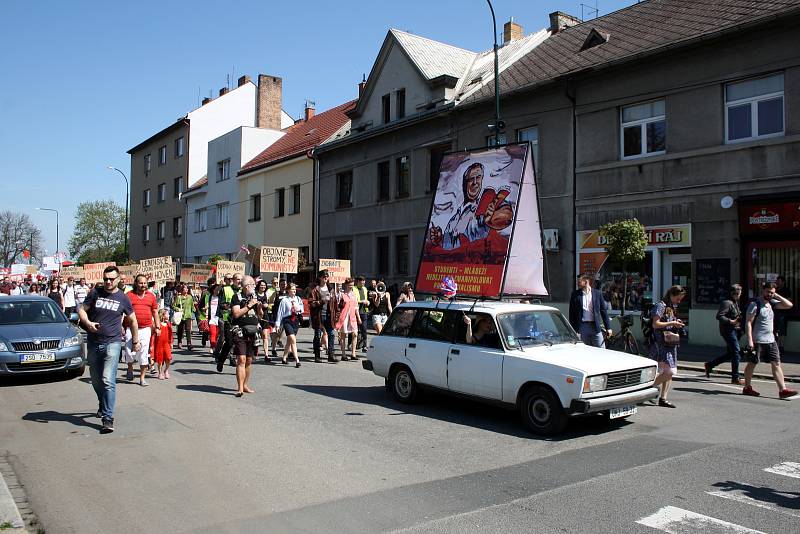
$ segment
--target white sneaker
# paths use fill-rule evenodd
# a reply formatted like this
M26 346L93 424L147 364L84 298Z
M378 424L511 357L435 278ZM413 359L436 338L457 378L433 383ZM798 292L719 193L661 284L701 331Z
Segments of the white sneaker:
M140 380L140 386L144 387L149 386L148 382L143 378L141 379Z

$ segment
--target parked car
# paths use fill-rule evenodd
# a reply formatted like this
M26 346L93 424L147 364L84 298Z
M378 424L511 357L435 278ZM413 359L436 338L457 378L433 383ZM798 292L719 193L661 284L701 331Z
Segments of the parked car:
M369 356L361 365L385 379L387 388L399 402L409 403L415 401L421 389L434 389L500 404L517 409L527 427L536 433L551 435L561 432L570 416L601 412L611 419L627 417L636 413L638 404L657 397L658 393L653 384L656 374L656 362L642 357L584 345L561 313L555 308L537 305L496 302L427 302L404 303L395 308L380 335L371 337ZM468 338L465 318L469 319L472 336Z
M0 296L0 375L17 375L41 373L65 372L75 377L80 376L85 372L86 356L83 333L72 324L56 304L48 298L34 295Z

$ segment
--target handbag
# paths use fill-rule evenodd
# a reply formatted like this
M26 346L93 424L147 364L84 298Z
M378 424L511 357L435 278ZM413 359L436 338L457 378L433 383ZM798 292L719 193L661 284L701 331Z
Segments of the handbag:
M209 321L207 320L202 320L198 322L198 329L199 331L204 333L209 331Z
M679 334L668 330L664 330L663 333L664 345L669 346L676 346L680 345L680 339L681 339Z
M256 335L260 330L260 325L245 324L245 325L240 326L246 335Z
M177 310L173 312L172 322L177 326L178 325L182 322L183 318L183 311L181 310Z

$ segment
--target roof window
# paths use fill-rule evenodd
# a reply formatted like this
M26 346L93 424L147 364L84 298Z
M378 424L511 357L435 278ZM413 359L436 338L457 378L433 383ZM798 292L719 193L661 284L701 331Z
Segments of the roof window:
M583 51L600 45L607 42L610 38L610 34L601 32L596 29L597 28L592 28L585 40L580 50Z

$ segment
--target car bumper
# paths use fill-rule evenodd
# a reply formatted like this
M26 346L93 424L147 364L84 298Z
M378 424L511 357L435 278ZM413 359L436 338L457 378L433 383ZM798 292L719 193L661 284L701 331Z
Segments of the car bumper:
M365 370L369 371L373 371L373 365L371 361L367 359L368 360L362 360L362 368Z
M82 345L78 345L72 347L64 348L53 351L55 356L54 361L29 363L24 364L20 363L20 357L23 353L11 352L0 352L0 376L5 376L29 374L55 372L80 368L86 364L84 350Z
M572 401L570 405L570 411L574 414L585 414L598 412L620 407L638 404L658 397L658 390L654 387L649 387L644 389L621 394L604 397L588 399L577 399Z

